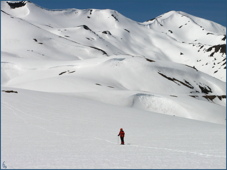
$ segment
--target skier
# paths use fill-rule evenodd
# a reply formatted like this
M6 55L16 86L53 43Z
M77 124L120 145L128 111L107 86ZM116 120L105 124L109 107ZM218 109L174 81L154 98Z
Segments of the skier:
M121 145L124 145L124 139L125 133L122 128L120 128L120 132L119 132L118 136L120 136L121 141Z

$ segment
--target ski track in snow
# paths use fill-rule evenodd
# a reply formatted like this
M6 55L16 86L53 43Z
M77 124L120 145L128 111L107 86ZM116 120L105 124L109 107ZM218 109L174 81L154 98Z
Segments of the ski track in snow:
M16 109L11 106L7 103L2 101L1 104L1 108L5 107L12 111L12 113L26 124L28 124L28 122L23 118L16 113L16 110ZM17 110L17 111L22 112L18 110Z
M49 120L41 118L41 117L36 116L26 113L25 112L20 110L20 109L10 106L11 105L5 102L0 103L4 106L1 107L5 107L12 111L13 114L23 121L26 125L41 129L42 130L46 131L46 132L62 136L70 136L56 131L51 131L45 128L40 125L41 126L35 125L34 125L28 121L26 120L28 119L24 118L17 113L18 112L22 113L22 114L35 119L39 119L43 121L47 121L50 122Z
M191 154L200 156L209 157L225 158L226 158L226 156L216 155L206 154L197 152L193 152L181 150L172 149L168 148L162 148L158 147L144 146L131 144L127 143L129 144L126 144L123 146L132 147L144 148L148 149L163 150L173 152L183 153L187 154ZM108 140L96 137L94 137L95 139L104 141L112 144L117 144L113 142Z

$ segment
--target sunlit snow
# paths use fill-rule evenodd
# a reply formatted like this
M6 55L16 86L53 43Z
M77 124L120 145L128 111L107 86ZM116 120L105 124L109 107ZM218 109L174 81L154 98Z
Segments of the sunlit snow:
M152 169L183 169L187 168L218 169L226 169L226 56L225 47L226 28L216 23L178 11L170 11L149 21L139 23L125 17L116 11L108 9L104 10L92 9L81 10L77 9L55 10L53 11L41 8L30 2L18 3L7 1L1 3L1 82L2 94L1 107L2 132L1 165L10 169L40 168L65 169L89 168ZM119 128L123 128L126 134L125 139L126 145L121 147L118 136Z

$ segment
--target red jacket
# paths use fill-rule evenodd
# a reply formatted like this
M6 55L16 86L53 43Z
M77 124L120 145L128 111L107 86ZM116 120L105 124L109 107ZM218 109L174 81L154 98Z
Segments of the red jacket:
M121 129L118 135L118 136L123 137L125 136L125 132L122 130Z

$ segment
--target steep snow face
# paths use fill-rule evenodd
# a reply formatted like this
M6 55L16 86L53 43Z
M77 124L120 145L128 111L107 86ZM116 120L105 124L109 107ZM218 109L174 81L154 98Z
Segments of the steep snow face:
M59 93L74 93L74 95L110 104L139 108L144 110L193 119L217 123L225 124L225 113L226 93L225 79L226 75L225 28L215 23L181 12L171 11L148 22L139 23L125 17L116 11L108 9L104 10L90 9L85 10L73 9L51 11L41 8L30 2L1 2L2 8L1 14L2 23L1 28L2 32L1 71L2 87L22 88L32 90Z

